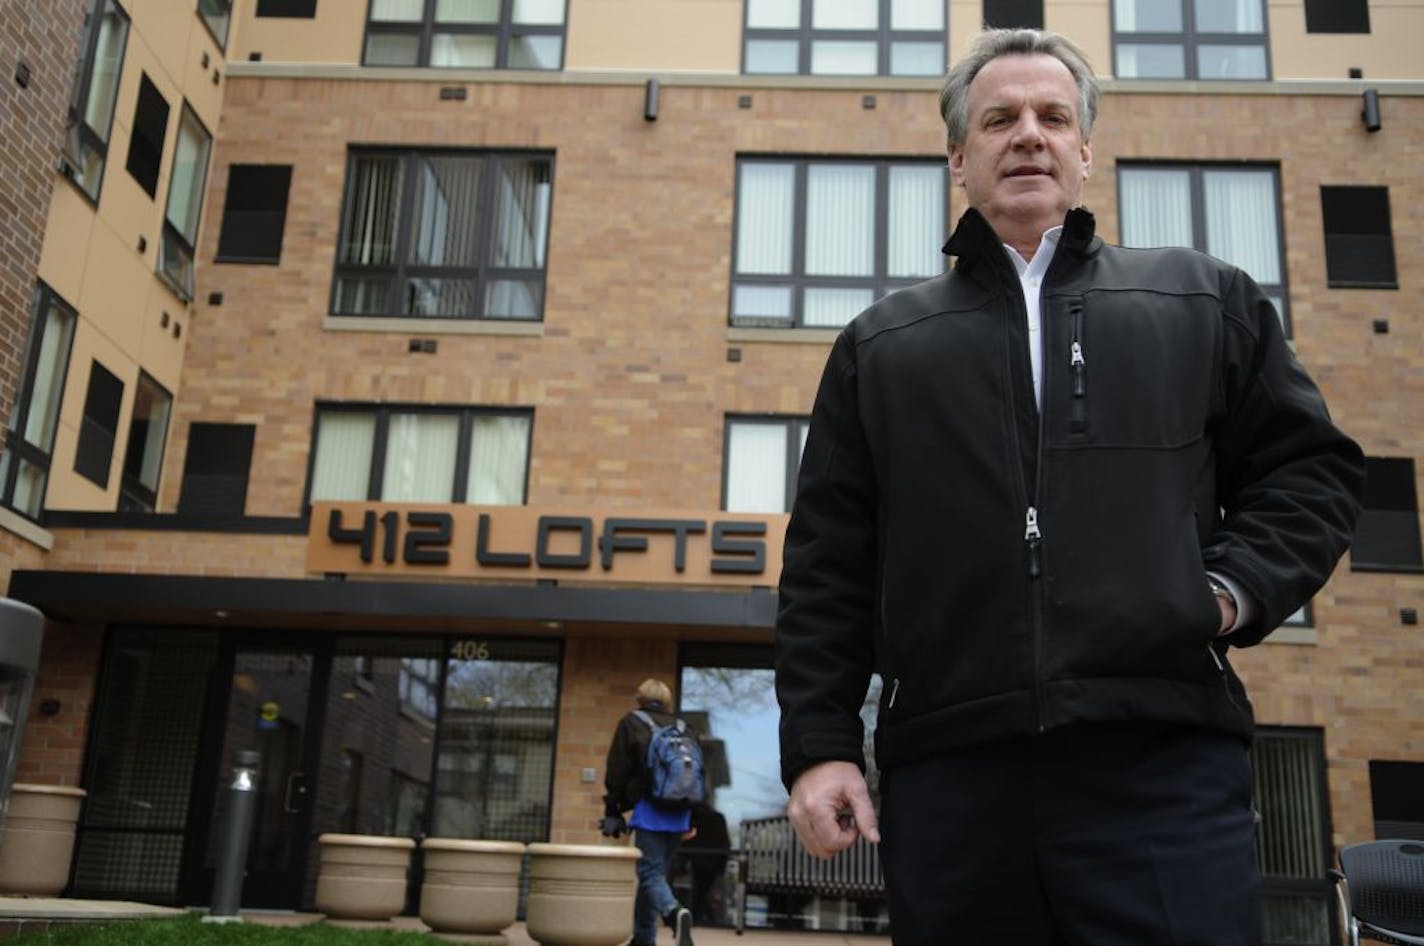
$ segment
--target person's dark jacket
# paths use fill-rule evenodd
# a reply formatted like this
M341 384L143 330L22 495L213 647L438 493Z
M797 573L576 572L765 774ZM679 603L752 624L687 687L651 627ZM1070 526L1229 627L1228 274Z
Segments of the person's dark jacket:
M605 785L604 808L606 816L616 816L635 807L648 790L647 757L652 730L631 711L620 719L610 743L605 765ZM677 718L659 702L651 702L640 706L660 727L672 724Z
M875 742L881 768L968 745L1033 734L1076 721L1155 720L1201 726L1249 737L1254 723L1242 685L1224 658L1228 644L1255 645L1321 587L1347 546L1359 509L1364 463L1358 446L1332 424L1319 392L1293 356L1272 303L1241 270L1193 250L1114 248L1095 237L1092 214L1070 210L1042 290L1042 413L1034 404L1023 296L1017 273L987 220L971 208L944 250L959 259L951 272L886 297L848 324L832 347L813 409L785 546L776 635L776 688L781 707L782 776L788 788L803 768L825 759L863 763L860 709L872 670L884 676ZM1234 579L1255 604L1255 618L1227 638L1218 638L1219 610L1206 571Z

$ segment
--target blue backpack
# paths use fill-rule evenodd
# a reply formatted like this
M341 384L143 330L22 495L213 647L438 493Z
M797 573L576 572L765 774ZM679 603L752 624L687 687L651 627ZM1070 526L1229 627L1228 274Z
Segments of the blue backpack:
M698 740L687 731L685 721L677 718L671 725L660 726L644 711L635 709L634 714L651 728L651 733L646 763L649 783L648 798L666 807L688 808L704 799L705 791L703 758Z

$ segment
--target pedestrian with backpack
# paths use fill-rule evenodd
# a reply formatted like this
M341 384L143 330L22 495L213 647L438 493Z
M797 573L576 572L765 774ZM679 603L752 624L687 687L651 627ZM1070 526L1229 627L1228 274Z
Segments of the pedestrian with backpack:
M692 946L692 912L679 903L668 881L668 873L680 845L696 833L690 826L692 805L703 800L704 788L702 757L696 736L669 709L672 697L668 685L651 678L641 682L636 691L637 708L621 717L610 744L605 769L605 814L599 827L603 836L617 838L631 829L642 856L637 865L638 887L635 901L633 937L629 946L656 946L658 919L673 931L675 946ZM631 810L631 817L625 820L624 812Z

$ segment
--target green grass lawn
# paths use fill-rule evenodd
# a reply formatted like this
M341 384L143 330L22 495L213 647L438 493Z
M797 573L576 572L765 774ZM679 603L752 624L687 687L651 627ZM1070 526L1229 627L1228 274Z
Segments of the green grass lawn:
M424 933L381 930L349 930L320 923L279 927L250 922L226 924L203 923L195 916L172 918L68 925L42 932L26 933L5 940L5 946L445 946L449 942Z

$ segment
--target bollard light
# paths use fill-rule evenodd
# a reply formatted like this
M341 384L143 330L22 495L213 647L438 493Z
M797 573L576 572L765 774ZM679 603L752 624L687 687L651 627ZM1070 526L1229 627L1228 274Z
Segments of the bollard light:
M242 922L239 911L257 792L257 776L261 756L256 750L239 750L234 753L232 775L228 789L228 801L220 848L218 854L210 912L202 918L202 922L217 923Z

